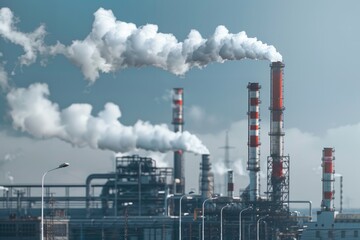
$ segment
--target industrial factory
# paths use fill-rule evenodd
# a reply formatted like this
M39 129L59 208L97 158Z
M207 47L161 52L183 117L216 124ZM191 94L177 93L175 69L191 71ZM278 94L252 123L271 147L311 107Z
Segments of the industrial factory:
M183 150L174 151L173 167L158 167L155 159L137 155L116 157L114 171L107 173L92 173L80 184L51 184L5 185L0 198L0 240L40 240L44 233L44 239L65 240L109 240L113 239L136 240L183 240L200 239L205 240L285 239L359 239L360 215L337 213L334 208L334 148L328 147L323 148L322 167L322 188L322 201L319 205L320 209L315 220L312 215L312 202L290 198L290 157L284 154L284 89L283 72L285 65L281 62L272 62L270 66L271 75L270 104L270 150L266 159L267 184L266 189L260 189L260 168L261 164L260 153L260 84L255 82L248 83L248 152L247 167L249 178L249 186L240 186L246 190L234 189L232 168L227 173L227 195L217 194L214 190L214 175L212 171L211 155L205 154L201 155L199 183L199 192L186 192L185 163ZM184 88L173 88L172 122L175 132L182 132L184 121ZM291 203L302 204L308 214L301 214L290 209Z

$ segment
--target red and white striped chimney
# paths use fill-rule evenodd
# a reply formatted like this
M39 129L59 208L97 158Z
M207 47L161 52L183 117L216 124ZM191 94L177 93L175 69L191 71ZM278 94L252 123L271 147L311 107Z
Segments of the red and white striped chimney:
M233 171L234 170L228 170L228 182L227 186L228 196L229 198L233 198L234 186Z
M174 126L174 132L182 132L183 130L183 126L184 122L183 117L183 88L174 88L173 91L173 99L172 112L173 116L172 119L172 123ZM183 152L180 150L178 150L174 152L174 184L176 184L175 190L174 194L179 193L184 194L185 190L184 164Z
M260 182L259 174L260 168L260 150L259 131L260 127L259 120L260 122L259 115L260 117L259 108L260 101L259 96L259 91L261 87L259 83L249 83L247 87L248 89L248 165L247 169L251 172L249 173L250 177L250 181L249 188L250 201L256 201L259 197L260 188L259 190Z
M323 150L322 163L322 198L321 209L324 211L334 211L333 198L334 200L334 172L335 174L334 168L334 164L333 162L335 158L333 157L334 149L332 148L324 148Z

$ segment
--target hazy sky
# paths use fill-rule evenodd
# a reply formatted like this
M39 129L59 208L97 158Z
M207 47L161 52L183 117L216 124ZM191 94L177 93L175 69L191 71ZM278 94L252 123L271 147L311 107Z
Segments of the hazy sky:
M320 207L321 189L321 156L323 147L335 147L335 172L344 176L344 207L359 207L360 192L351 183L356 182L360 165L357 152L360 142L360 112L357 108L360 102L359 42L360 2L356 1L227 1L162 1L158 0L144 1L11 1L0 2L0 84L1 90L0 113L0 184L40 183L43 172L65 161L70 163L71 167L47 175L47 182L83 183L90 173L113 171L114 151L121 150L126 154L134 144L148 150L151 133L162 136L177 147L181 146L193 152L200 152L201 141L210 152L215 174L215 185L218 192L222 183L222 161L224 157L225 132L229 131L230 145L235 147L230 153L236 175L236 194L248 184L246 169L247 153L247 82L261 83L261 155L262 177L266 176L266 158L269 153L269 105L270 61L274 53L280 53L284 61L285 146L285 153L290 155L291 200L312 200L315 207ZM187 136L170 136L167 130L172 130L170 90L175 87L183 87L185 96L185 130L190 131ZM238 42L234 41L235 57L242 60L218 62L224 60L210 55L217 38L227 34L241 39L248 37L244 49L237 49ZM186 153L186 189L198 189L200 156L193 153ZM151 155L164 165L172 166L172 153L129 152L144 155ZM181 57L207 38L209 44L200 51ZM130 32L135 33L128 38L126 54L119 56L124 46L118 44L129 36ZM129 142L121 140L121 147L111 141L117 140L118 134L128 136ZM130 133L135 132L146 139L135 143ZM223 53L231 59L233 53L230 47ZM91 122L85 130L81 124L87 119ZM266 183L263 177L261 192L266 192ZM338 180L336 184L336 207L338 207ZM147 36L155 36L154 41L144 42ZM157 51L157 58L151 55ZM148 134L142 136L142 129ZM179 42L184 47L179 50Z

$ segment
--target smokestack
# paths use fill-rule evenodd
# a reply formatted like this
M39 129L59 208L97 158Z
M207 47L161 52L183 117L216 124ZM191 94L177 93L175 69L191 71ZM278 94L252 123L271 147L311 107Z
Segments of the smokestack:
M322 163L322 199L321 207L322 211L334 211L333 198L334 200L334 172L335 174L333 160L335 159L333 155L334 150L332 149L334 148L324 148L323 150Z
M183 116L183 88L174 88L173 91L173 106L172 104L173 110L172 108L173 118L172 123L174 126L174 132L182 132L183 130L183 123L184 125ZM174 185L176 180L180 182L176 185L174 194L177 193L184 194L185 190L184 164L184 162L183 151L177 149L174 153Z
M210 155L208 154L203 154L202 156L202 160L200 168L201 170L200 183L200 187L201 195L203 199L206 199L212 196L214 192L214 176L211 170Z
M260 167L260 152L259 131L260 127L259 126L259 105L260 101L259 96L259 89L262 87L257 83L249 83L247 87L248 89L248 167L250 179L249 189L250 201L256 201L259 197L259 193L260 179L259 175Z
M281 204L284 200L288 200L289 186L289 161L287 156L284 156L284 136L285 134L283 130L284 126L283 121L283 113L284 109L283 102L283 68L286 66L281 62L272 62L271 66L271 83L270 110L271 114L270 127L270 156L268 159L268 187L268 191L271 195L271 200L277 203Z
M230 165L230 153L229 155L230 149L235 148L229 145L229 135L227 130L226 132L225 145L222 147L219 148L225 149L225 155L224 161L225 167L227 170L231 168ZM228 181L227 175L225 173L224 175L224 194L226 194L226 187L225 187Z
M228 196L229 198L233 198L234 187L233 178L233 172L232 170L228 170L228 182L227 186L228 186L227 188L228 192Z

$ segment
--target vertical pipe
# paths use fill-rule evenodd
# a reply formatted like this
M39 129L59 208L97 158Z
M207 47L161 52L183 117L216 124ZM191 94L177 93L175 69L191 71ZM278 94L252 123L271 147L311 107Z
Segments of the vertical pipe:
M259 106L260 102L259 95L260 95L259 91L261 87L258 83L249 83L247 87L248 89L248 167L250 179L249 191L250 197L250 201L256 201L259 197L259 193L260 191L259 186L260 178L259 180L260 162L260 150L259 131L260 127L259 121L260 123L259 115L260 117Z
M273 190L272 197L273 202L281 202L282 196L282 187L284 180L283 164L284 152L284 136L285 134L283 130L283 113L284 109L283 102L283 68L286 66L281 62L273 62L271 65L271 84L270 109L271 113L270 126L270 156L272 159L272 166L271 181Z
M173 96L172 115L173 113L172 119L172 123L174 126L174 132L182 132L183 130L183 123L184 125L183 116L183 88L174 88L173 91ZM178 150L174 152L174 185L176 179L179 179L180 183L176 184L175 190L174 194L179 193L184 194L185 190L184 164L183 153L181 150Z
M228 179L227 177L228 181L227 186L228 196L229 198L233 198L234 185L233 176L233 172L232 170L228 170Z
M334 197L334 167L333 162L334 158L333 153L334 152L333 148L324 148L323 150L322 163L322 198L321 209L324 211L334 211L333 201Z
M210 155L208 154L204 154L202 155L201 172L200 187L202 198L203 199L210 198L213 194L213 174L211 171Z

